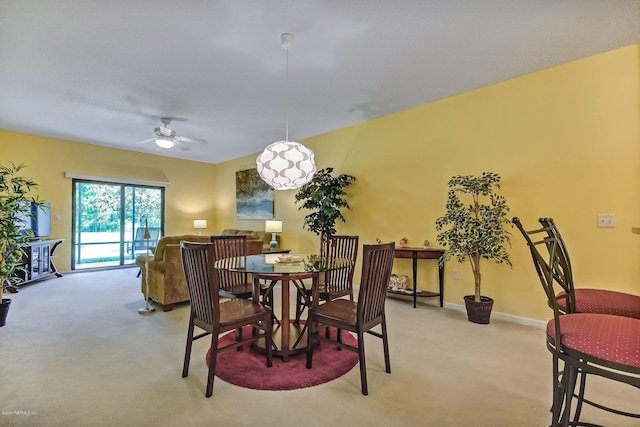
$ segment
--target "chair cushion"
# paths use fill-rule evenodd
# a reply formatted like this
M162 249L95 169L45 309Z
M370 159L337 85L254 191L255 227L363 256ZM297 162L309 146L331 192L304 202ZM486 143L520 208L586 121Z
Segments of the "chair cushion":
M313 313L320 318L323 318L327 320L333 320L343 322L349 325L355 326L357 321L357 302L344 299L338 299L317 306L313 309ZM321 324L322 320L320 320Z
M575 289L576 305L576 312L581 313L595 313L615 315L635 318L640 320L640 296L615 291L598 289ZM563 308L565 300L559 300L558 302ZM563 291L557 295L560 296L565 293Z
M594 356L600 359L625 365L640 368L640 320L632 318L605 314L583 313L574 313L559 316L562 345L582 353ZM553 319L547 323L546 332L549 338L555 339L555 323Z

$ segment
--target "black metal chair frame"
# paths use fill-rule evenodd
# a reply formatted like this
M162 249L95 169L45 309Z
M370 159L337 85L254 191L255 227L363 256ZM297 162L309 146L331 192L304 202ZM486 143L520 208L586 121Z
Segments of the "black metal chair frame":
M182 241L181 246L181 252L184 272L188 287L191 305L182 377L188 376L191 353L193 341L211 335L209 364L205 396L210 397L213 393L213 387L216 368L217 354L235 348L241 349L243 345L255 342L261 339L265 340L267 368L272 366L272 328L273 324L271 310L263 305L250 300L240 299L232 299L221 303L219 293L219 279L214 264L213 243L192 243ZM250 337L243 339L236 334L236 341L222 348L218 348L219 335L224 332L241 329L244 325L252 325L253 332ZM205 331L194 336L195 326Z
M535 268L547 297L548 303L554 314L555 336L547 336L547 348L553 355L553 383L552 426L560 425L593 426L594 424L579 421L583 404L587 404L612 413L629 417L640 418L640 414L632 413L611 408L585 398L586 381L587 375L596 375L640 388L640 368L609 361L563 345L561 325L563 316L581 315L575 312L575 297L571 267L566 248L552 220L543 217L539 221L543 228L526 231L518 218L513 218L513 222L524 236L530 249ZM640 320L631 318L619 317L631 326ZM537 247L542 245L547 249L548 259L544 258ZM578 400L571 419L572 402L573 397ZM575 391L578 376L581 376L578 392ZM590 314L594 316L613 316L608 314ZM565 293L560 293L556 286L560 287ZM561 360L564 367L559 366ZM564 299L564 304L559 304Z
M309 332L309 337L307 341L307 368L312 369L313 345L317 340L323 340L336 345L338 350L343 348L358 353L359 359L362 395L368 395L364 341L364 334L367 333L382 339L386 373L391 372L385 311L386 293L393 265L395 244L363 245L363 261L361 279L357 301L338 299L319 304L319 285L312 286L312 305L308 312L307 324ZM343 343L341 334L334 340L324 335L319 334L320 328L332 326L337 329L350 331L357 335L357 347L351 346ZM381 325L381 332L373 331L372 328Z

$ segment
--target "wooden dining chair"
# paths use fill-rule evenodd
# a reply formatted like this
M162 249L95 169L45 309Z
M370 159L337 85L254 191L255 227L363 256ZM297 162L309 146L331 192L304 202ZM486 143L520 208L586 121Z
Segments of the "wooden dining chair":
M247 253L247 235L211 235L211 241L213 244L215 261L219 263L226 263L230 267L235 267L239 264L245 266ZM252 298L252 281L246 272L230 271L226 269L219 269L218 272L220 287L220 296L227 298L243 298L247 299ZM271 288L267 286L261 286L260 293L262 298L262 302L273 310L273 301ZM274 321L278 321L274 313Z
M213 386L218 353L263 339L265 340L267 368L272 366L272 317L271 310L258 302L240 298L236 298L220 302L219 277L214 266L214 249L212 243L193 243L181 241L182 263L190 298L191 305L182 377L188 376L192 345L193 341L211 334L210 355L205 397L210 397L213 392ZM243 339L237 336L236 341L222 348L218 348L218 338L221 333L239 329L246 325L252 325L254 332L250 337ZM194 336L195 327L201 328L204 332Z
M528 231L524 229L519 219L514 217L513 222L521 231L529 247L537 274L547 297L548 304L553 311L553 318L546 324L547 349L552 353L553 377L552 426L591 425L579 422L583 404L588 404L613 413L638 418L640 414L631 413L608 407L585 397L587 375L596 375L640 388L640 319L597 312L577 312L580 306L573 283L571 267L564 244L556 233L549 229L550 222L541 219L542 228ZM580 376L580 386L576 393L576 384ZM575 409L572 404L573 397L577 399Z
M326 240L321 243L321 247L320 256L328 259L335 258L342 258L351 261L349 268L331 269L321 275L320 280L319 297L321 301L330 301L339 298L348 297L352 302L354 298L353 285L353 279L358 249L359 236L336 235L328 236ZM310 288L306 288L307 298L303 298L299 290L297 294L296 305L296 322L300 321L304 309L309 307L304 300L310 300L312 296Z
M309 334L307 341L307 368L312 369L313 350L314 344L317 340L324 340L335 344L338 349L344 348L358 353L359 359L362 394L368 395L364 341L364 334L367 333L382 339L386 372L391 373L385 312L386 292L391 274L393 264L395 244L363 245L363 260L361 278L357 301L339 298L319 305L319 285L312 286L312 306L309 310L307 323ZM338 329L352 332L357 335L357 347L344 344L341 339L341 335L335 340L330 339L328 335L320 335L319 330L324 326L332 326ZM381 325L381 332L373 331L372 328Z

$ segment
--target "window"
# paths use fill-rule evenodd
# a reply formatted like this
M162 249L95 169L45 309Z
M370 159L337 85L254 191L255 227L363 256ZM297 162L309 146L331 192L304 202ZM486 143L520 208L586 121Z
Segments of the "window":
M130 265L134 263L136 256L146 253L148 244L150 251L155 247L164 229L164 188L129 184L101 182L73 179L73 201L72 270L99 267ZM149 231L149 239L143 238L146 225Z

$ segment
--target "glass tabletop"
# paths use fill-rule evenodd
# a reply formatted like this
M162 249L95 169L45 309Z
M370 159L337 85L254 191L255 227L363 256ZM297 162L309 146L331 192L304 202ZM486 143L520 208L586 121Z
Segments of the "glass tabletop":
M317 254L263 254L259 255L250 255L245 257L229 258L216 261L214 265L218 269L259 274L287 274L324 272L329 270L345 268L351 265L351 261L345 258L331 257L323 257Z

